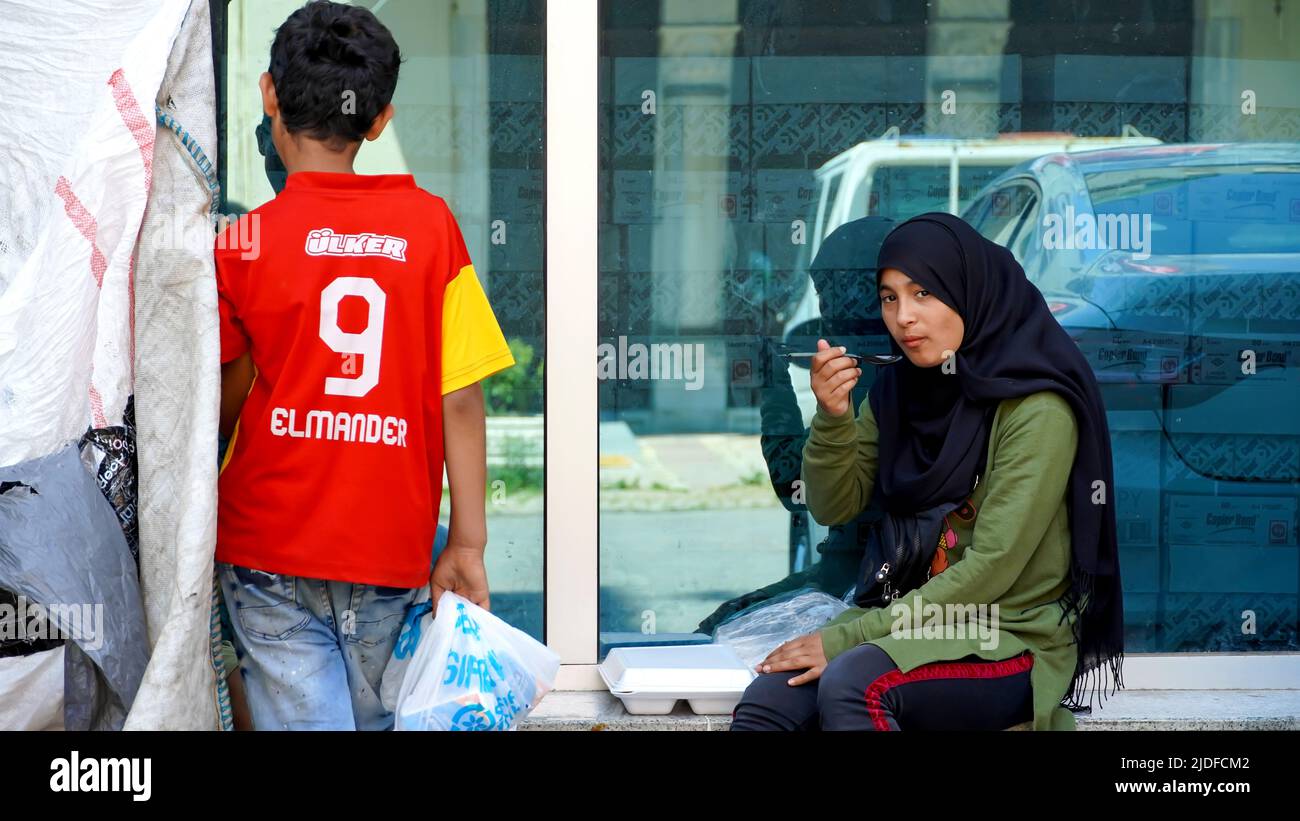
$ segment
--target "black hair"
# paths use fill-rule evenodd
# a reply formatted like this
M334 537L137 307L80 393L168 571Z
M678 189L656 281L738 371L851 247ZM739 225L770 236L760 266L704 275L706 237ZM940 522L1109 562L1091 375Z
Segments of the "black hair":
M313 0L292 13L277 30L271 51L269 67L285 129L338 146L343 142L361 141L377 116L390 103L396 86L401 60L400 50L390 31L366 8L322 0Z

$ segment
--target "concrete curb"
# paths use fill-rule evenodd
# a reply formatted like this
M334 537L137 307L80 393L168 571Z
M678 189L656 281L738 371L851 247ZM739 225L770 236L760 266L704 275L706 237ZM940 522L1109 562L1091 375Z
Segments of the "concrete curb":
M1098 731L1263 730L1300 731L1300 690L1135 690L1121 692L1107 699L1101 709L1094 708L1094 715L1077 715L1078 730ZM630 715L613 695L603 691L563 691L550 693L534 713L522 724L520 730L565 731L712 731L729 729L730 715L706 716L692 713L684 700L678 703L672 713L658 716ZM1009 730L1029 729L1027 725L1017 725Z

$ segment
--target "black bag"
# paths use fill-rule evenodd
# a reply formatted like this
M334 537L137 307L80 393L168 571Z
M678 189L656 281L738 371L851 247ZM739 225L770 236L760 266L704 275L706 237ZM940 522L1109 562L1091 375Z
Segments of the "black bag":
M861 608L884 607L925 583L930 577L931 563L937 550L945 516L965 503L960 501L938 505L911 516L900 516L887 512L869 528L853 604ZM979 476L974 480L977 488Z

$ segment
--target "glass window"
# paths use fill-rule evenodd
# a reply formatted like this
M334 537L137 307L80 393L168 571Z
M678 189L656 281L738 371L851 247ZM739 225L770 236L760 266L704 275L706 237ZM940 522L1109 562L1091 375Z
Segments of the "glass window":
M369 0L357 4L369 7L397 38L404 60L394 100L395 117L378 141L363 144L354 167L359 174L411 173L421 187L445 199L458 221L480 280L513 353L517 365L483 381L487 418L489 544L486 559L494 612L539 639L543 637L543 377L544 373L543 178L544 2L540 0L484 0L475 3ZM257 130L263 116L257 78L267 67L274 30L303 0L231 0L225 14L226 57L220 92L225 103L222 166L225 176L225 212L244 213L274 197L284 173L260 154ZM441 522L448 522L450 494L444 489Z
M1189 168L1148 167L1084 174L1088 191L1098 217L1119 217L1134 213L1151 215L1151 253L1162 255L1300 254L1300 207L1292 203L1300 203L1300 150L1294 147L1275 163L1264 163L1258 154L1242 158L1242 165L1208 165ZM1116 245L1124 245L1124 237L1119 236Z
M981 188L1010 166L1000 164L994 165L964 163L954 157L958 172L956 190L953 185L952 170L947 164L913 165L881 165L863 179L856 190L847 221L866 216L882 216L897 220L904 220L913 215L930 211L961 211ZM957 209L950 208L955 195Z
M1031 185L1020 183L1013 183L994 190L981 200L974 214L968 216L970 223L986 237L1007 247L1012 247L1022 235L1030 215L1037 201L1037 193Z
M1300 24L1286 4L1100 0L1085 4L758 0L608 0L602 4L600 93L600 653L626 641L703 642L720 622L751 605L808 585L842 597L854 583L860 546L854 526L823 527L812 521L794 485L812 402L807 373L778 356L830 332L870 351L884 349L883 326L861 311L874 301L870 284L838 278L819 295L807 275L822 239L846 221L873 214L900 220L929 209L964 213L987 235L1010 246L1097 370L1109 412L1130 652L1296 650L1300 460L1300 395L1300 191L1297 187L1300 41L1278 35Z

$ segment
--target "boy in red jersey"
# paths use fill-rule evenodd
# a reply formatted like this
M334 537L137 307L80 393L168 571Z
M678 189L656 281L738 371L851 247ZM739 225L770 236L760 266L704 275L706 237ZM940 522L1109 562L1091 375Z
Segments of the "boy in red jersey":
M276 149L289 173L283 192L243 218L259 220L260 247L251 255L223 237L216 246L221 333L222 433L233 433L219 481L217 569L231 617L249 709L257 729L389 729L394 719L379 701L380 680L407 607L427 582L435 600L449 589L485 607L490 604L483 555L486 544L484 399L479 380L515 364L474 271L457 223L443 200L420 189L410 174L366 176L352 172L361 141L377 139L390 119L401 54L389 31L365 8L317 0L297 10L278 29L260 86ZM453 501L450 528L437 528L444 457Z

